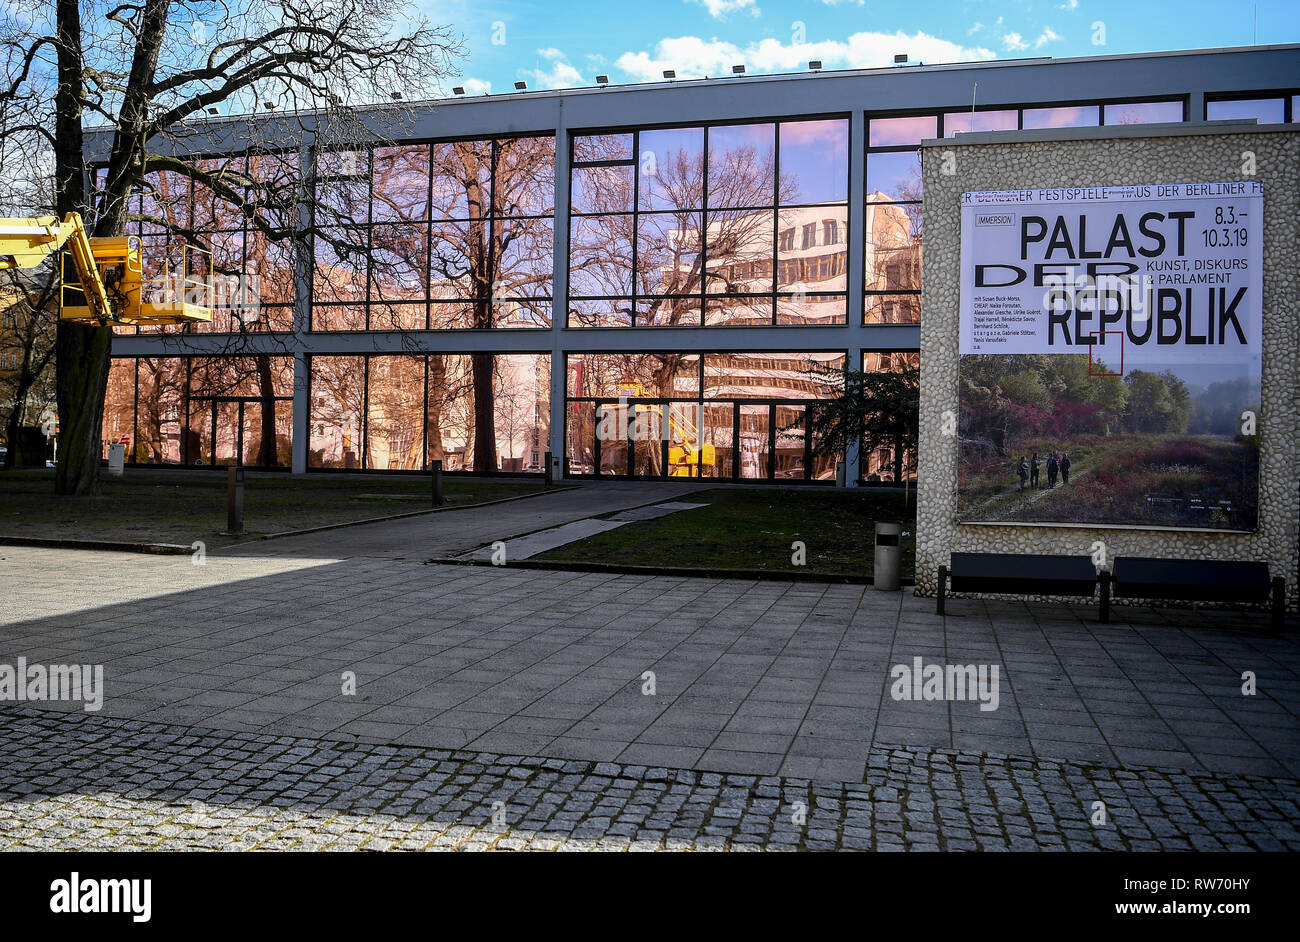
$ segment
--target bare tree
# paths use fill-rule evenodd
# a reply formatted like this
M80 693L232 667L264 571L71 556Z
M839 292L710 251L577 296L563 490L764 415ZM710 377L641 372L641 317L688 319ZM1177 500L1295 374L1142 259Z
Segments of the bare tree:
M145 188L152 174L171 173L209 191L243 217L247 229L271 244L290 243L308 234L330 240L330 222L344 222L347 207L301 185L302 173L258 175L248 167L197 159L203 153L298 151L294 143L309 140L322 149L346 150L362 139L383 139L382 121L401 122L404 109L365 109L398 93L408 99L428 96L459 50L451 32L410 16L403 3L375 6L359 0L143 0L116 4L99 0L15 0L0 18L0 148L25 135L53 151L56 214L79 212L94 220L93 235L123 235L132 216L132 196ZM101 429L112 329L61 322L56 333L61 450L55 490L63 494L92 493L98 484ZM93 189L87 185L84 123L98 120L103 142L103 172ZM208 108L248 112L239 123L208 120ZM310 207L305 220L296 212L301 204Z

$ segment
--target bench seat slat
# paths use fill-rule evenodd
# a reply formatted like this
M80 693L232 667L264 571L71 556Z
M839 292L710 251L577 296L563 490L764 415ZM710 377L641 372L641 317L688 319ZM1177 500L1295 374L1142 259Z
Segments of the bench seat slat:
M1092 597L1097 581L1097 574L1090 556L1049 555L1027 555L987 553L951 553L950 576L951 591L960 592L1077 596Z
M1252 561L1166 559L1142 557L1119 557L1114 561L1114 595L1130 598L1147 598L1194 601L1265 602L1270 597L1271 585L1267 563Z

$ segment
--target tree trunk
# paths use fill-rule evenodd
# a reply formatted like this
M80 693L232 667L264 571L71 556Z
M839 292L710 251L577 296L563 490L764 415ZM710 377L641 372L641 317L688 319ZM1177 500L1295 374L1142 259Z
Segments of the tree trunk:
M261 453L257 459L263 467L275 467L278 463L278 447L275 408L276 404L274 397L274 382L270 356L263 355L256 358L261 398L261 417L260 421Z
M442 441L441 415L446 389L446 372L445 361L442 356L433 355L428 358L428 377L426 403L427 412L426 425L426 461L445 460L445 453Z
M100 422L106 387L111 332L108 328L79 325L60 321L56 329L56 384L60 430L55 490L60 495L82 495L96 493L99 486ZM69 212L86 212L80 94L83 62L78 0L57 0L57 31L60 41L58 48L55 139L56 213L61 217Z
M497 452L495 438L493 390L493 355L489 353L475 353L471 355L474 395L474 471L488 471L497 469Z
M12 408L6 422L5 436L9 446L4 466L9 469L20 467L21 463L19 429L22 424L22 418L25 411L25 401L32 384L25 370L19 376L16 384Z

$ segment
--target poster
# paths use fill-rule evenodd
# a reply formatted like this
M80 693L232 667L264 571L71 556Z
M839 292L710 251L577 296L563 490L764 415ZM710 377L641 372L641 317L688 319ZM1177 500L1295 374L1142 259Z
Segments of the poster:
M1158 527L1251 531L1257 524L1261 372L1263 191L1254 181L1087 187L964 193L962 205L957 507L959 522Z

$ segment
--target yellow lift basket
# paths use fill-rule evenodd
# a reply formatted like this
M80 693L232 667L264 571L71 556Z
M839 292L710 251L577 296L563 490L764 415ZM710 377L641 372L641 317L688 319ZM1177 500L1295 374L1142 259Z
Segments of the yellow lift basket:
M61 221L56 217L0 218L0 269L35 268L60 249L60 319L71 322L131 325L170 325L211 321L213 295L210 257L206 251L187 245L162 249L162 262L150 265L147 276L138 237L89 237L79 213L70 213Z

